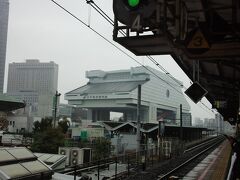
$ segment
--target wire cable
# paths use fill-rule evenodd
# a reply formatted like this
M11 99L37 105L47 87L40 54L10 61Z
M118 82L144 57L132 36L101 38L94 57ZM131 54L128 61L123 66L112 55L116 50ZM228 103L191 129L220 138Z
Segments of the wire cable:
M114 26L114 22L101 8L92 0L86 0L87 5L88 4L96 10L103 18L113 26ZM119 30L120 33L124 36L126 36L126 34L123 30Z
M106 20L113 26L114 26L114 22L100 7L92 0L86 0L88 4L89 4ZM172 79L178 84L186 90L187 88L174 77L162 66L152 57L153 56L148 55L146 57L157 66L167 75ZM205 106L203 107L205 107L212 112L212 110L208 107L201 101L199 102ZM124 36L126 36L126 33L124 31L120 31L120 33ZM206 109L204 109L199 105L200 108L204 110ZM179 91L174 88L175 90L179 92ZM140 63L143 67L144 65ZM188 96L185 97L189 98L191 100Z
M113 26L114 26L114 22L100 7L92 0L86 0L87 4L90 4L101 16ZM171 73L167 72L167 70L158 63L152 56L148 55L146 57L156 65L171 78L181 86L183 85L178 81L171 75L169 74ZM124 36L126 36L126 34L123 30L119 30L120 33Z
M113 46L130 58L143 67L150 72L151 72L151 74L158 78L170 86L178 92L182 94L182 92L177 90L177 89L168 82L164 80L164 79L160 77L154 72L147 67L145 66L133 57L120 48L109 40L104 36L101 34L84 22L79 18L65 8L54 0L49 0L51 1L60 8L66 12L74 18L80 22L85 26L91 30L106 41Z
M168 82L164 80L164 79L160 77L154 72L147 67L145 66L137 60L120 48L109 40L104 36L91 27L86 23L79 18L68 10L54 0L49 0L51 1L60 8L70 15L85 26L102 38L110 44L116 48L131 59L135 61L136 63L140 65L148 71L153 75L164 82L170 86L177 92L181 94L182 94L182 91L177 90L177 89ZM104 17L106 17L102 15L107 14L105 13L101 13L101 15ZM100 10L96 12L101 12ZM108 22L110 23L111 21L109 20ZM149 59L153 59L152 57ZM93 2L95 4L92 0L91 2ZM156 62L155 59L154 61ZM175 77L174 79L176 80Z
M114 25L114 21L99 7L93 0L86 0L86 3L92 5L90 6L94 7L94 8L98 13L99 11L99 15L100 13L102 17L103 16L110 24Z

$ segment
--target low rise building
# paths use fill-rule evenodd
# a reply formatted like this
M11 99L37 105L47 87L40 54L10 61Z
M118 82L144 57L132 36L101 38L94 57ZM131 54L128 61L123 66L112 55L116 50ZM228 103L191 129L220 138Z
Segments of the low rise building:
M9 132L18 133L27 133L32 132L33 128L33 117L30 117L26 115L20 115L14 116L16 115L12 115L8 116L8 130Z

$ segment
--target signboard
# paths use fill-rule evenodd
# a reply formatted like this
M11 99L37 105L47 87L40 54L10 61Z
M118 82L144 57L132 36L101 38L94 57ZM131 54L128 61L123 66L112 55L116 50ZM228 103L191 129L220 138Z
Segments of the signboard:
M202 98L203 97L207 94L207 90L204 89L198 82L194 82L185 92L185 93L194 103L198 103Z
M209 50L210 49L210 45L208 39L200 29L201 28L197 28L193 30L188 34L188 35L186 47L189 52L193 54L201 54Z
M227 108L227 101L221 100L215 100L213 106L213 108Z
M130 16L131 22L131 31L143 32L142 19L140 14L133 13L132 12Z
M9 145L18 145L22 144L23 139L23 135L11 134L4 134L2 137L2 141L1 139L2 144Z
M198 29L194 34L191 39L189 43L188 44L187 48L190 49L209 49L210 47L210 46L207 40L201 31Z
M85 131L87 130L81 131L81 135L80 133L81 139L86 140L87 138L87 131Z

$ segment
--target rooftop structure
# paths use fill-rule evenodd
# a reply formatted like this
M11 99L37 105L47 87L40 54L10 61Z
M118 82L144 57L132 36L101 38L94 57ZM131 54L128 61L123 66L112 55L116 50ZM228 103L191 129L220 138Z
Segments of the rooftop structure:
M50 168L54 170L63 169L65 168L66 162L67 157L65 155L55 154L39 153L34 153L34 155L38 157L38 159L45 163L49 166L50 166Z
M79 107L88 108L88 119L95 121L110 121L110 112L119 112L123 113L122 121L136 121L137 117L136 108L137 110L137 93L138 85L142 85L141 102L141 122L146 122L157 123L159 119L163 118L167 122L171 124L178 124L180 117L180 103L183 107L183 125L187 126L191 126L191 120L190 107L185 98L182 92L182 83L175 79L170 78L168 75L149 67L146 68L142 67L133 67L132 69L112 71L107 72L100 70L86 71L86 77L90 80L87 84L65 94L65 98L69 104L78 106Z
M111 122L107 121L109 122L98 122L101 124L105 127L109 134L111 138L111 145L114 146L114 153L117 154L121 154L125 152L126 151L132 151L137 149L136 136L137 128L137 124L133 122L127 122L121 123ZM158 124L150 123L145 123L141 125L140 131L142 135L141 138L142 145L146 142L150 142L148 146L154 148L158 141L158 136L159 126ZM179 126L166 124L166 126L165 123L160 126L161 138L167 140L172 139L172 141L179 141L180 133L181 133L181 129ZM206 128L189 126L185 126L182 128L183 132L183 140L188 141L193 141L199 139L203 137L203 133L210 131L210 130Z
M35 155L30 151L27 148L21 147L19 148L0 148L0 178L1 180L14 179L25 179L30 178L35 179L39 179L41 178L46 180L51 179L52 174L52 170L45 164L41 161L39 161Z

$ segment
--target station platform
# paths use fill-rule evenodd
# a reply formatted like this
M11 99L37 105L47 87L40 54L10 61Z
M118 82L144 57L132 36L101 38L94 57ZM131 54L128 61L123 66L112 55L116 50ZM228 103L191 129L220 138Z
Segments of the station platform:
M203 160L193 169L182 179L189 180L215 180L223 180L227 178L228 172L229 161L231 158L231 151L232 149L230 144L228 140L225 140L224 142L209 155Z

